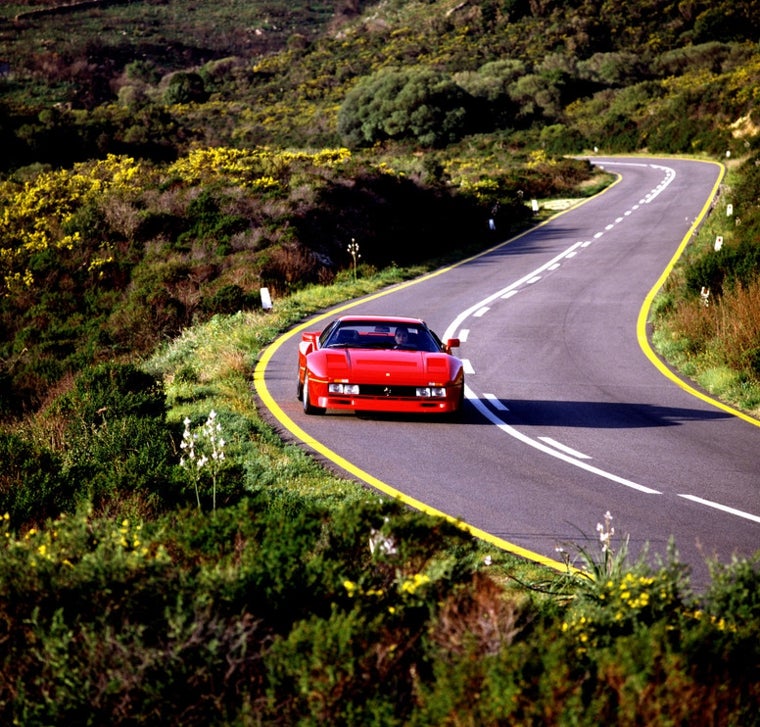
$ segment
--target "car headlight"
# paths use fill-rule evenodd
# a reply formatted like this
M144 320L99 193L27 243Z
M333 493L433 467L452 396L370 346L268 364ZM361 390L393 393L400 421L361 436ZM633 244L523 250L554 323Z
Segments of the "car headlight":
M416 387L416 396L423 398L445 398L446 394L446 388L438 386L430 386L426 387Z
M328 391L330 394L345 395L359 395L359 385L335 382L328 384Z

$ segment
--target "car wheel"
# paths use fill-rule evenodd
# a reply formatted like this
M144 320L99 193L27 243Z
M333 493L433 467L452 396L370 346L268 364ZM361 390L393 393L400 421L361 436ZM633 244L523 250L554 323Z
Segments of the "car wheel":
M458 398L456 409L450 412L446 416L446 420L452 422L456 422L460 421L463 417L464 411L464 388L463 386L461 392Z
M308 373L304 377L302 393L302 400L304 412L309 415L316 414L322 414L326 411L324 408L313 406L310 401L309 384Z
M296 396L299 401L302 400L303 394L303 382L299 380L297 384L297 391Z

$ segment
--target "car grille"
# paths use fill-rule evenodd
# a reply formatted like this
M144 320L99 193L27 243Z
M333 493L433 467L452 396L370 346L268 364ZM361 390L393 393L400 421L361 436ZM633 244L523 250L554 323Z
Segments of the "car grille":
M360 387L360 396L394 398L416 398L416 386L404 386L398 385L394 386L388 385L372 385L362 384Z

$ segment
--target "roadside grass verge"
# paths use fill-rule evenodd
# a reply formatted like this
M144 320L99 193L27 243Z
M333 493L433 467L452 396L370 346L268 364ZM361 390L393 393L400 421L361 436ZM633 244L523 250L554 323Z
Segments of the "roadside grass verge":
M176 339L164 345L142 365L145 370L163 379L168 408L166 423L180 433L184 419L199 424L212 410L216 412L225 432L229 432L228 455L243 463L245 491L250 494L263 492L283 502L305 499L327 506L342 507L348 502L359 502L380 496L356 482L332 473L298 446L284 442L258 411L252 385L253 372L262 350L280 334L306 317L351 299L360 297L429 272L429 267L420 266L413 268L390 268L379 271L360 271L361 276L344 275L330 286L311 286L280 300L276 300L271 311L244 311L236 314L215 316L207 322L188 329ZM544 568L509 555L478 541L476 545L494 564L503 563L514 577L527 583L547 577Z
M691 379L716 398L754 417L760 416L760 278L751 276L746 280L734 276L726 261L733 262L739 272L752 269L753 246L744 242L747 237L745 230L753 228L756 211L749 209L743 220L727 214L727 205L732 204L733 190L743 182L738 169L729 168L725 183L713 209L676 264L669 278L653 302L650 318L653 323L652 341L657 351L683 375Z

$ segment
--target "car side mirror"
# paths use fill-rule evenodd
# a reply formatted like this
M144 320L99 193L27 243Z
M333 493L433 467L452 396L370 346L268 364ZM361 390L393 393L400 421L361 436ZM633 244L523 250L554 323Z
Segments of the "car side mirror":
M460 338L452 338L447 340L445 346L446 352L450 352L451 349L460 347Z
M310 331L302 333L302 343L307 344L306 351L309 352L317 348L317 342L321 332L317 331Z

